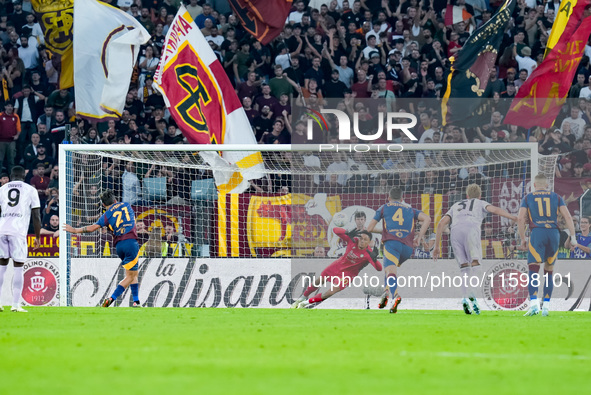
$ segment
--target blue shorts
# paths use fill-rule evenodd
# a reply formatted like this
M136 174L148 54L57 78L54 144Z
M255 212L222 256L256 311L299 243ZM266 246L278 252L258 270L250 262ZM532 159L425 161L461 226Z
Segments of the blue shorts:
M531 231L529 240L528 251L529 249L528 258L528 263L540 263L547 262L552 265L555 261L557 256L560 242L560 231L557 229L535 228Z
M117 254L120 258L122 260L121 265L127 270L133 271L137 271L139 267L138 260L139 262L139 245L136 239L127 239L121 241L117 243L116 250Z
M394 265L399 266L412 256L413 252L413 248L406 245L398 241L394 240L387 240L384 245L384 267Z

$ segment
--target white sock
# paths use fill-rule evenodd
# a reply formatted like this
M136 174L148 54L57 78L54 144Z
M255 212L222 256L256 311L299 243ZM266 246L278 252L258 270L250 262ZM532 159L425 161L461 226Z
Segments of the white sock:
M470 276L470 267L462 267L464 268L460 268L462 280L462 296L464 299L468 298L468 287Z
M536 299L531 299L530 302L530 307L533 307L535 304L539 309L539 301L536 297Z
M550 301L543 301L543 307L549 310L550 306Z
M23 267L14 267L13 282L13 307L18 307L19 305L23 284Z
M1 266L0 264L0 298L1 300L2 289L5 273L7 269L8 266L7 265Z

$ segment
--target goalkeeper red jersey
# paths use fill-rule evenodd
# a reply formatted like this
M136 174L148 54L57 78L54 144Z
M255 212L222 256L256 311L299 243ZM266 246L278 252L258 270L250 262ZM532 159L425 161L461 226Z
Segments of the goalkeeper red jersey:
M341 228L333 228L333 232L344 241L348 243L344 255L339 258L326 268L322 273L323 276L330 276L334 275L337 276L344 273L354 276L358 274L367 264L371 263L376 270L381 271L383 266L376 260L373 260L370 254L372 250L368 247L364 249L357 248L357 239L351 239L346 233L345 229Z

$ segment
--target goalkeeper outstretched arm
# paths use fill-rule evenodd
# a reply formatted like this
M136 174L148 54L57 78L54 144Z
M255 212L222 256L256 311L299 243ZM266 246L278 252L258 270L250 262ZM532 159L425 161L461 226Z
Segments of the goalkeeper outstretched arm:
M344 241L348 243L354 243L355 245L359 245L359 235L366 231L361 231L355 228L347 232L344 228L336 227L333 228L333 232ZM367 246L367 250L369 253L368 260L371 265L378 271L382 271L382 266L377 259L379 253L377 248L374 246L372 251Z
M368 259L372 266L378 271L382 271L383 268L381 264L377 259L379 254L377 247L373 247L373 248L369 255L369 259Z

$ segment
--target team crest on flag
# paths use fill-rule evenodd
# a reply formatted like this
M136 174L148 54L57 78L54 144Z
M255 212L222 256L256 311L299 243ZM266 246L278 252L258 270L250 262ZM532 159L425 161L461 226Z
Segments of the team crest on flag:
M74 9L73 11L74 0L31 0L35 15L40 25L44 35L46 47L52 55L52 61L53 65L59 72L59 89L65 89L69 88L74 85L73 74L73 21Z
M226 125L226 115L223 111L219 111L223 98L221 91L212 73L197 54L196 50L187 40L178 48L178 52L173 60L164 66L161 77L163 82L162 87L166 92L168 101L172 104L169 109L180 128L179 119L184 127L180 129L192 131L186 136L192 143L203 144L221 144L224 139L223 133Z
M193 144L257 144L251 127L245 112L220 62L185 8L182 4L167 34L159 64L154 77L154 85L162 94L171 115L188 141ZM240 193L250 186L249 180L262 177L265 172L260 152L232 151L225 151L222 157L212 152L200 152L202 158L214 168L214 176L218 190L222 193Z

